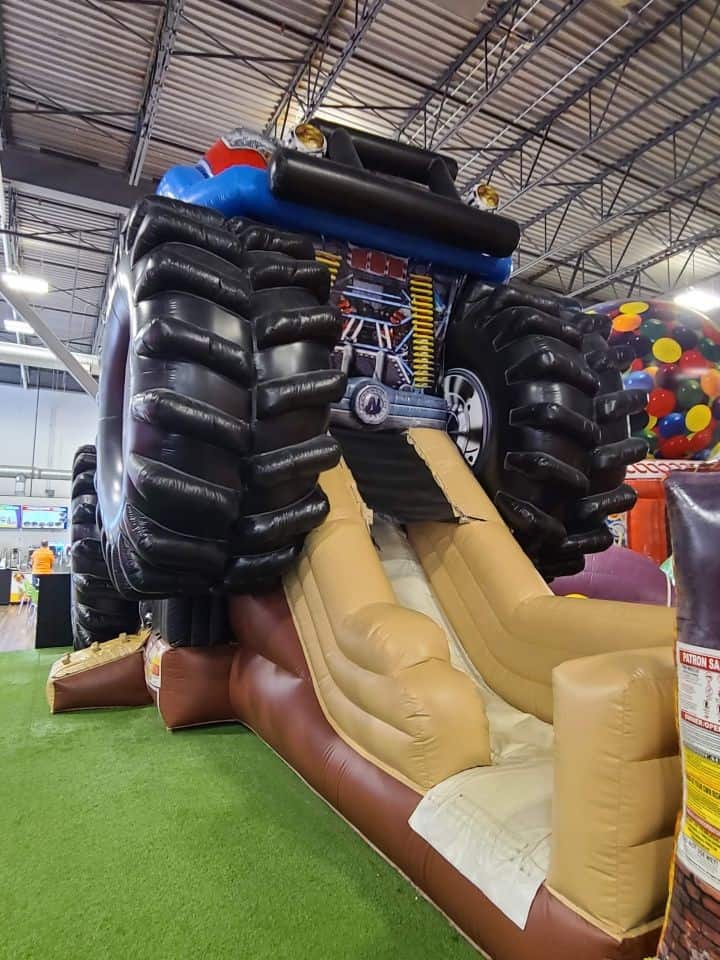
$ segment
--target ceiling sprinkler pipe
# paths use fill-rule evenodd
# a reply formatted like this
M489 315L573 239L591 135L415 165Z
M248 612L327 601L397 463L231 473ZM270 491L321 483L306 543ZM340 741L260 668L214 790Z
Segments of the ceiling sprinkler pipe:
M44 347L8 342L0 342L0 364L22 365L44 369L59 370L66 371L65 367L55 355L48 349ZM87 372L96 377L99 375L100 361L98 356L93 354L73 353L74 358L84 367Z
M5 479L14 479L20 476L30 479L43 479L65 481L69 481L73 478L70 470L63 470L47 468L41 468L28 466L0 465L0 478Z

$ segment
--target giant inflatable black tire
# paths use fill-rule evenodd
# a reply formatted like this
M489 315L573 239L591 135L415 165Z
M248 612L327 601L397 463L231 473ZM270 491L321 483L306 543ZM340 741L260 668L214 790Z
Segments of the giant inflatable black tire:
M317 475L340 459L336 442L326 436L329 404L343 395L344 376L330 367L330 352L340 333L340 316L328 306L329 273L315 261L311 241L239 220L225 222L217 212L159 197L150 197L131 213L112 287L103 354L98 441L98 486L104 552L115 587L126 597L137 599L200 595L222 583L229 591L242 591L279 576L298 553L304 537L327 514L327 502L317 485Z
M94 445L83 445L75 454L72 471L71 508L71 614L74 648L82 649L95 642L104 642L124 632L135 632L139 619L137 604L129 602L119 595L112 584L101 551L99 531L96 524L97 497L95 491L96 452Z
M575 538L582 538L584 543L601 545L609 542L610 536L606 523L609 514L628 512L634 505L638 496L633 488L624 482L627 467L645 457L648 448L644 440L629 436L629 417L643 410L647 402L647 393L641 390L623 389L622 371L630 365L633 355L628 347L609 347L610 320L603 315L577 314L583 334L582 350L589 364L599 378L599 390L594 400L594 417L600 429L599 443L591 454L589 494L572 506L567 520L568 533Z
M468 292L449 327L445 348L445 393L451 412L450 430L474 473L538 569L548 579L581 571L585 554L606 549L612 541L604 520L608 513L630 501L621 483L625 464L641 458L644 452L627 442L627 423L618 415L626 401L616 394L608 375L620 376L611 364L600 320L582 313L574 302L560 300L538 290L478 286Z

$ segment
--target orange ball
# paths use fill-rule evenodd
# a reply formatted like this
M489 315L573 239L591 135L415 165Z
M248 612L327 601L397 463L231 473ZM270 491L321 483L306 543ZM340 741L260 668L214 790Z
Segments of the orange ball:
M613 330L624 333L633 331L639 328L642 322L642 318L636 314L629 314L621 313L613 319L612 324Z
M703 391L708 397L713 398L720 395L720 372L716 369L711 369L704 373L700 378L700 384Z

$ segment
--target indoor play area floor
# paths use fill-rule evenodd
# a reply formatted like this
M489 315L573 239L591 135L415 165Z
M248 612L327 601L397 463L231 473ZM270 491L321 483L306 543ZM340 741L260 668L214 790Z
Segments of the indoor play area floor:
M43 691L50 666L63 650L0 653L0 872L0 959L7 960L180 960L187 958L274 960L436 960L477 960L478 955L436 911L291 772L256 736L236 725L167 733L153 707L50 716Z

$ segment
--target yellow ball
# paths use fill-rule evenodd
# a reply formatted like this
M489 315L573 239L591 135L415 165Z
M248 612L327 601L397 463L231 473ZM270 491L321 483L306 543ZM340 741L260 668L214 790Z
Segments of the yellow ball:
M625 314L641 314L645 312L649 309L649 303L642 301L634 301L622 304L619 308L620 313Z
M656 426L658 419L655 415L648 414L648 423L645 429L651 430Z
M668 337L662 337L654 342L652 350L653 354L657 360L666 363L673 363L680 359L683 351L681 345L676 341Z
M695 433L705 429L710 424L712 417L710 408L705 405L698 404L690 408L686 414L685 421L688 431L692 433Z

